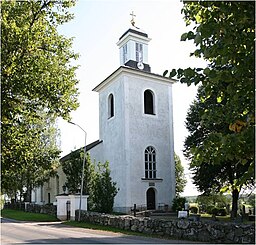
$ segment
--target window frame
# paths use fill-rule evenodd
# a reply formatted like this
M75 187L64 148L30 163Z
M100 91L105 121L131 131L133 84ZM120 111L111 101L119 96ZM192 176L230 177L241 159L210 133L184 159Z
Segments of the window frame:
M123 63L124 65L127 61L128 59L128 51L127 42L123 47Z
M114 97L113 93L110 93L108 97L108 119L113 118L115 114L114 111L115 113L114 106Z
M136 42L135 45L135 57L137 62L142 62L143 64L143 44L141 43ZM140 56L141 53L141 58Z
M145 89L143 93L143 111L145 115L156 115L155 97L155 93L150 89ZM149 97L150 94L150 99ZM150 100L152 101L147 101Z
M157 168L156 153L156 149L152 146L148 146L144 151L144 166L145 172L144 170L145 179L157 179L157 171L156 166Z

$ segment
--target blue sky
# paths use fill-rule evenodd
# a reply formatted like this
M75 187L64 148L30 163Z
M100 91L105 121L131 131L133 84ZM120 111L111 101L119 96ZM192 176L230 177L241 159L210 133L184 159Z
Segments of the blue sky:
M133 10L135 14L135 25L145 31L152 40L149 42L149 64L153 73L162 74L167 69L193 67L205 67L206 65L204 61L189 56L190 53L194 51L195 47L193 43L185 42L180 42L180 36L185 32L189 30L186 26L181 13L182 3L178 0L139 0L135 1L121 0L80 0L71 11L75 14L75 19L60 28L61 33L68 37L74 37L73 49L81 55L77 63L81 66L77 72L80 94L79 98L80 106L76 111L72 112L72 121L78 124L87 131L87 144L92 142L98 139L99 124L98 119L98 94L91 90L115 70L119 67L119 51L116 44L120 36L131 26L130 22L131 18L130 14ZM183 143L187 134L184 122L188 108L195 96L196 92L196 88L192 86L188 87L186 85L177 83L173 87L174 127L174 138L175 152L179 155L186 170L186 177L191 177L187 168L188 165L182 153ZM61 147L63 156L84 145L84 137L81 129L62 120L59 120L59 126L61 134ZM189 181L185 190L184 195L192 195L197 194L195 187Z

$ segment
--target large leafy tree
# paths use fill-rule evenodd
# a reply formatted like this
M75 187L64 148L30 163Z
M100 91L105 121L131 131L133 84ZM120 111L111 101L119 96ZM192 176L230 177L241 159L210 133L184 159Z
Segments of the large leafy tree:
M19 141L21 150L10 155L13 158L3 159L2 169L5 174L2 180L2 186L5 187L6 192L9 193L12 191L13 196L18 189L21 197L27 201L31 201L31 190L35 187L42 185L46 181L55 174L58 166L58 159L60 152L58 144L57 145L58 132L55 126L55 120L45 115L42 115L38 118L30 119L30 123L25 122L23 126L19 125L18 131L21 137ZM3 144L3 149L8 150L5 147Z
M62 24L72 19L72 15L67 12L69 7L73 5L73 1L60 1L42 0L40 1L2 1L1 6L2 10L1 15L2 19L1 24L1 41L2 93L2 117L3 123L11 122L19 115L26 111L30 113L37 113L38 108L44 108L47 112L52 113L58 116L68 117L69 113L78 106L77 99L77 88L75 87L78 82L75 78L75 71L77 67L71 65L71 61L79 57L71 49L72 39L66 38L58 33L57 27Z
M208 173L221 172L219 176L222 178L224 183L227 179L225 171L228 166L236 173L222 191L230 189L233 195L234 207L239 194L240 188L248 183L254 176L254 126L255 122L254 113L254 82L255 52L254 48L255 28L255 2L230 1L216 2L201 1L199 2L186 2L182 10L187 25L193 26L192 30L180 36L182 41L193 40L197 48L191 55L197 57L204 58L208 64L206 68L192 68L173 70L169 73L170 77L176 76L182 83L193 84L202 84L204 96L200 96L200 101L192 110L196 111L196 107L201 106L205 108L199 116L199 120L191 124L191 130L194 131L194 147L192 142L189 151L192 167L197 166L197 170L204 169ZM205 176L201 170L197 175L197 180L201 181ZM204 127L206 135L204 131L196 130L196 127ZM215 188L216 182L208 184ZM236 210L234 209L232 214L236 216ZM191 121L194 114L190 113ZM169 74L166 70L164 75ZM190 144L187 139L187 145ZM208 178L211 182L212 178Z
M51 160L56 158L56 149L42 146L46 142L50 140L49 135L44 129L58 117L69 118L70 112L78 107L77 97L78 93L76 86L78 82L75 77L76 66L72 65L72 60L78 59L78 55L71 50L72 40L59 34L57 30L58 26L72 19L72 15L68 13L68 8L74 5L74 1L53 1L49 0L33 1L8 1L2 0L1 5L1 119L2 149L2 182L3 191L7 191L15 183L17 184L15 176L20 176L23 172L31 182L29 185L33 185L39 183L38 178L34 179L26 169L41 169L45 170L40 172L41 177L47 177L48 173L52 173L55 164L50 164Z
M58 132L56 129L54 119L47 116L41 112L40 117L38 118L32 118L28 115L24 115L18 124L14 124L13 131L8 131L8 135L2 135L2 151L6 153L2 159L2 187L5 193L14 198L18 190L22 198L25 190L25 199L30 202L30 193L33 187L40 185L56 172L55 171L58 164L57 161L60 151L57 142ZM15 134L16 138L10 138ZM9 135L10 141L6 139ZM4 144L7 142L12 144ZM14 145L18 142L17 146Z
M217 91L209 98L205 102L206 94L202 86L198 90L197 100L190 107L186 120L186 126L189 132L189 136L185 139L185 150L186 156L191 160L190 167L194 175L193 176L194 183L200 191L207 195L211 195L211 193L216 192L225 191L227 187L231 187L232 195L232 215L236 216L238 205L238 195L240 190L245 187L252 188L254 183L254 176L249 177L246 174L251 166L251 158L249 157L247 161L243 163L234 157L232 160L225 160L221 154L229 154L232 158L232 147L234 143L238 148L247 148L247 141L237 142L236 134L229 129L225 124L212 122L205 118L205 111L212 107L225 106L225 101L217 102ZM223 137L229 138L229 141L223 141ZM243 159L247 159L245 155Z
M184 172L184 168L181 163L180 157L175 153L174 159L175 161L175 176L176 182L175 189L176 197L177 197L181 195L179 194L183 192L187 182Z

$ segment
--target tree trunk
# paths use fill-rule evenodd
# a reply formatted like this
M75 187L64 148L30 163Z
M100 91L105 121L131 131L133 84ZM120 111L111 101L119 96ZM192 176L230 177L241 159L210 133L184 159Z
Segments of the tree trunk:
M27 189L25 195L24 201L27 202L31 202L31 191L32 189L30 184L28 182L27 187Z
M26 202L31 202L31 187L29 186L28 190L27 188L26 198Z
M21 186L20 191L20 202L22 202L22 198L24 197L23 192L23 188Z
M231 218L235 218L237 217L238 207L238 203L239 193L238 189L234 189L232 192L232 207Z

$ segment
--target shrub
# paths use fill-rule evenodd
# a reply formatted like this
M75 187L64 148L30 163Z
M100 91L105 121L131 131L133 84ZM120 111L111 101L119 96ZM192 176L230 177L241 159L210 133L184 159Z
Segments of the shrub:
M218 215L221 216L226 216L227 214L227 210L224 208L220 208L218 212Z
M109 163L105 161L105 164L98 163L97 168L97 170L94 181L93 192L92 200L94 205L92 208L95 211L105 213L111 213L113 210L114 198L118 192L118 188L116 186L116 182L113 182L110 173Z
M213 209L212 207L211 214L217 216L219 211L219 209L215 207Z
M208 214L212 214L212 209L216 208L212 205L210 205L206 207L206 211Z
M214 207L211 212L211 214L218 216L226 216L227 214L227 212L225 208L220 208Z
M186 203L186 198L184 197L176 197L178 198L174 198L173 201L172 210L175 211L180 211L184 209L185 201Z

